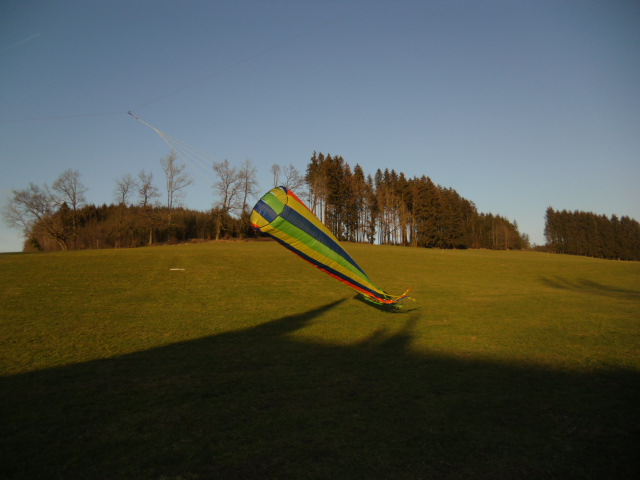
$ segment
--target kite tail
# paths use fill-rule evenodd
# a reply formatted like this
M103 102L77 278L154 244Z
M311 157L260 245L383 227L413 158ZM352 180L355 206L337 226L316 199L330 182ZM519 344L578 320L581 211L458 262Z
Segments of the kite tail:
M375 297L370 295L361 294L364 299L372 303L379 305L399 306L399 302L404 299L415 301L416 300L408 296L411 290L411 287L401 295L390 295L385 292L386 298Z
M387 294L389 298L390 296L391 302L389 303L394 303L394 304L401 300L406 299L404 298L409 299L415 301L412 297L408 297L408 295L413 287L411 287L405 291L402 295L398 295L398 296Z
M405 291L402 295L395 297L396 298L396 302L405 298L410 300L415 301L413 298L408 296L412 289L412 287L411 287Z

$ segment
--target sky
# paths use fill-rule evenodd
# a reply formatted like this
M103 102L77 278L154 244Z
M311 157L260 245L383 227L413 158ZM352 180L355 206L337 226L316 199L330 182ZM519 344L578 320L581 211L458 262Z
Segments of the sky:
M293 165L303 173L314 151L340 155L352 166L361 165L367 175L391 167L409 177L425 175L474 202L480 212L498 214L515 222L534 244L544 244L544 217L547 207L640 218L640 3L633 1L364 0L76 1L0 0L0 203L5 206L15 189L52 183L66 169L78 169L89 204L113 203L116 178L146 170L161 189L164 180L160 161L170 150L156 133L126 113L132 111L144 121L203 152L212 163L227 160L236 167L249 158L257 167L261 191L272 188L271 164ZM183 202L190 208L207 211L215 202L213 170L186 165L195 182ZM0 221L0 251L19 251L23 247L21 233Z

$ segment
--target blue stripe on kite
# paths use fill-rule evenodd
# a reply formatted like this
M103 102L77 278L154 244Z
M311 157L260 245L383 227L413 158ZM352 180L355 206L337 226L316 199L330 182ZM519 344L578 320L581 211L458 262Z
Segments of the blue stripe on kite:
M259 200L257 204L255 205L254 210L258 213L270 223L272 223L278 216L274 210L265 202L263 200Z
M346 259L364 275L367 276L360 266L356 263L344 249L310 221L294 209L286 205L280 215L284 219L327 247Z
M270 236L283 246L298 255L305 260L306 260L315 266L322 269L343 280L345 283L353 285L369 293L371 297L378 299L386 300L391 297L381 295L367 287L353 280L353 278L345 276L344 274L333 269L325 264L318 261L280 239L270 234L267 234Z

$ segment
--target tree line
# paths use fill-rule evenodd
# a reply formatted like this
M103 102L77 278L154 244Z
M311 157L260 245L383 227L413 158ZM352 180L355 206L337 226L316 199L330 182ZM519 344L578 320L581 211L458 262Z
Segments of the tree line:
M548 250L557 253L577 255L608 259L633 260L640 260L640 223L632 218L625 216L619 218L615 215L609 217L588 212L563 210L559 212L551 207L546 210L545 223L545 234Z
M452 189L437 185L427 176L409 178L393 169L377 170L373 176L365 174L360 164L352 167L340 156L326 155L314 152L307 167L305 178L308 190L307 195L310 208L340 240L433 248L465 248L520 249L529 247L528 237L519 233L517 224L498 215L479 213L475 205Z
M185 208L182 203L186 188L193 184L184 164L178 163L176 153L172 152L160 161L164 174L165 202L159 200L163 195L154 181L153 173L143 170L135 177L128 173L115 180L114 203L100 206L86 203L87 189L82 182L78 170L66 169L50 187L46 184L42 186L31 183L25 188L12 190L13 196L3 208L3 218L8 225L22 230L25 238L24 251L100 248L119 248L186 241L255 236L249 225L249 201L256 193L256 169L250 161L246 161L241 168L232 167L227 160L213 163L213 169L218 179L212 187L219 198L210 211L203 212Z
M25 250L56 250L98 248L117 248L197 240L256 237L249 223L251 207L260 194L255 165L249 160L236 167L228 161L214 162L213 169L216 180L212 186L215 200L210 211L197 211L186 208L182 202L187 189L193 183L186 170L186 165L178 163L174 152L161 160L164 177L164 195L154 182L153 174L143 170L136 176L127 173L115 181L113 204L98 206L86 202L86 189L77 170L65 170L51 186L30 184L27 188L13 190L13 196L3 209L5 221L11 226L22 229L25 237ZM303 174L292 165L271 167L273 186L284 185L306 200L310 208L340 240L433 248L465 248L520 249L529 247L528 237L519 233L517 224L497 215L478 212L475 205L452 189L437 185L427 176L409 178L393 169L378 170L372 175L367 175L359 164L352 168L341 156L314 152Z
M126 205L121 203L97 206L92 204L85 205L73 214L70 209L63 206L49 221L46 227L42 221L36 224L24 247L25 251L42 251L76 249L121 248L137 247L158 244L171 244L199 240L212 240L216 238L237 238L256 237L248 223L248 217L243 221L215 208L206 212L177 207L170 210L165 206L144 207L139 205ZM45 229L55 225L55 236Z

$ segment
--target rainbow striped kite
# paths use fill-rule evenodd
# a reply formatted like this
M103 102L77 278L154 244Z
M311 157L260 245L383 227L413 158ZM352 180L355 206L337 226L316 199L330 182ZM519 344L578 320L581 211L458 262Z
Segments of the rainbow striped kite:
M251 215L251 223L254 228L272 237L282 245L313 265L352 288L362 295L364 299L379 305L394 305L409 294L409 290L400 296L390 295L372 283L366 274L342 247L337 239L293 192L282 186L273 189L262 197L255 206Z

